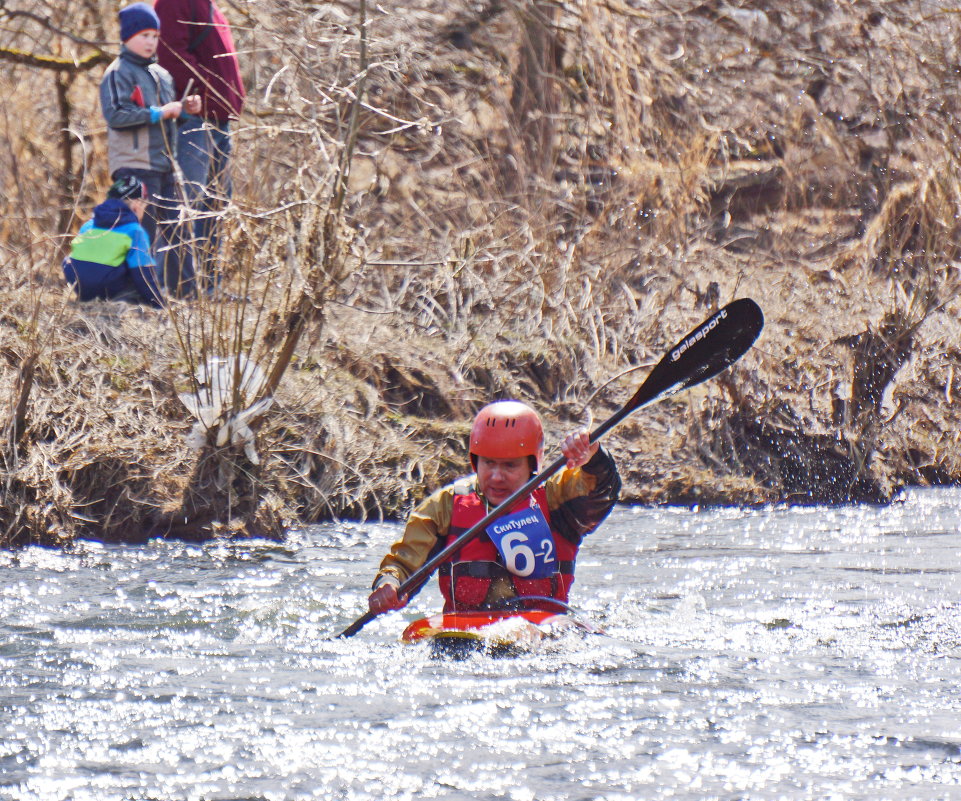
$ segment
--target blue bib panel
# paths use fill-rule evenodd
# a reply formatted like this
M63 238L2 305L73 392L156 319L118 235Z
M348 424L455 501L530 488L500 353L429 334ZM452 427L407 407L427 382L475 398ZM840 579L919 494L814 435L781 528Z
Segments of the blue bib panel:
M543 513L535 506L500 518L486 528L487 534L498 550L508 571L517 576L527 579L546 578L557 572L557 558L554 540L549 526Z

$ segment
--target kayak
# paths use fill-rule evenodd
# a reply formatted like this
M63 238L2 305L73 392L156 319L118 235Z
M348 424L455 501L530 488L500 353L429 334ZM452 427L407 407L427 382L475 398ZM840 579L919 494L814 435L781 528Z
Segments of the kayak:
M555 639L568 632L598 633L596 629L567 614L559 612L533 609L505 611L478 611L443 613L416 620L408 625L401 637L403 643L429 643L433 655L460 658L479 652L492 656L511 656L535 650L546 640Z

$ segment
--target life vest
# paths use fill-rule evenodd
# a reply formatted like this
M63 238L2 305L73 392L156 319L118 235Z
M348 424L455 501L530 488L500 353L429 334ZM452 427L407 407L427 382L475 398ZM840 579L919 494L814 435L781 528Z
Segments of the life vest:
M438 569L440 589L445 601L444 612L483 608L492 580L499 578L508 578L517 597L547 597L566 602L570 588L574 580L574 567L578 547L551 527L556 555L557 571L546 578L526 579L512 573L504 565L499 551L486 533L482 533L466 544ZM485 502L476 492L454 495L450 527L445 546L449 546L461 535L484 518L487 513ZM546 499L546 491L542 486L511 508L506 514L537 506L550 525L550 516Z

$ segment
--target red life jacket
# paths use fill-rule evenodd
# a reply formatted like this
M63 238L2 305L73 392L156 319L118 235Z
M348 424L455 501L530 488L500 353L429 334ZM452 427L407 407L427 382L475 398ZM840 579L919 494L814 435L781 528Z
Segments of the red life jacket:
M574 568L578 547L551 527L551 532L554 540L557 562L557 572L545 578L525 579L512 573L504 566L499 552L485 531L464 546L438 569L440 589L445 601L444 612L482 608L493 578L508 577L517 597L549 597L565 602L574 579ZM450 527L445 547L454 542L458 537L483 519L487 513L484 501L475 493L454 496ZM550 516L546 499L546 491L542 486L510 509L507 514L537 505L550 526Z

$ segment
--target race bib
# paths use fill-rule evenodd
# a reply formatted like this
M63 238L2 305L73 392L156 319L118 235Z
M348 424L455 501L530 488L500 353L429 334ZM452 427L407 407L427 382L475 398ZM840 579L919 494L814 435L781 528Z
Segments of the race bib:
M499 551L506 567L513 574L523 578L531 579L548 577L556 572L557 564L553 537L548 524L542 512L536 506L500 518L486 528L486 532Z

